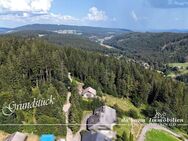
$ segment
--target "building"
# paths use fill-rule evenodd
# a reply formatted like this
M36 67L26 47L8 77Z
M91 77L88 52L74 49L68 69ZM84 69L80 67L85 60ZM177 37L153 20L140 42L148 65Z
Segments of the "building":
M113 141L104 135L98 132L88 131L90 132L86 132L86 133L82 135L82 141Z
M13 134L8 136L4 141L26 141L28 136L22 133L18 132L17 132Z
M82 93L82 96L86 98L95 98L96 96L96 90L90 87L89 87L85 89L84 89Z
M107 106L103 106L99 108L94 111L93 115L88 118L87 122L87 126L88 130L92 130L96 131L101 130L112 130L113 127L117 120L116 114L116 110L110 107Z

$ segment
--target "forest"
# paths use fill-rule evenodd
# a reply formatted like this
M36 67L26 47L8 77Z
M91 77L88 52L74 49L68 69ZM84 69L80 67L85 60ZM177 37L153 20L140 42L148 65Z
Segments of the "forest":
M0 106L13 100L18 101L29 101L35 97L46 97L52 94L57 100L56 104L49 107L41 107L41 109L34 109L27 111L19 111L10 117L8 118L0 114L0 123L6 124L11 122L14 123L65 123L65 118L62 111L62 106L65 101L68 87L70 87L73 94L72 100L74 104L71 109L70 120L71 123L79 123L84 109L91 110L96 108L95 106L104 104L100 100L96 100L93 107L89 104L82 101L78 96L74 85L70 83L67 77L69 71L72 75L87 86L91 86L98 91L120 98L128 98L136 107L140 107L142 103L147 106L143 113L146 117L150 117L154 116L156 108L159 112L164 111L170 116L184 119L185 123L188 121L188 107L185 106L188 101L188 87L185 83L172 80L171 78L167 78L153 70L147 70L138 64L128 61L126 57L119 58L99 52L82 50L83 49L73 48L65 45L62 47L49 43L46 40L33 38L28 38L9 36L0 37ZM41 128L43 128L45 132L54 131L56 135L62 134L62 129L66 134L66 130L64 126L60 126L57 128L51 126L49 127L33 127L33 131L38 134L40 134ZM6 132L13 132L19 128L7 127ZM25 126L20 126L20 130L28 131L32 129ZM188 132L188 127L179 127L185 130ZM78 127L72 127L75 132ZM4 126L0 128L5 130Z
M142 33L137 32L133 32L131 33L122 34L117 36L116 36L110 40L107 40L105 43L123 51L128 57L133 58L137 60L142 60L148 63L154 68L159 70L163 70L165 65L163 64L178 62L184 62L188 61L187 58L188 50L187 46L188 40L188 34L186 33L152 33L148 32Z

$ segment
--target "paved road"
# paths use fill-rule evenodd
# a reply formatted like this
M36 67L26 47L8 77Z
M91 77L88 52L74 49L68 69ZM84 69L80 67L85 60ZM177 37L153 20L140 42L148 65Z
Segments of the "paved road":
M114 48L115 47L104 44L105 39L100 39L100 45L103 47L110 49Z
M80 132L84 130L86 130L87 126L86 128L87 120L92 114L87 114L83 119L81 124L80 127L79 131L76 133L72 141L81 141L81 137Z
M165 131L173 135L178 138L181 136L179 135L164 127L157 124L148 124L146 125L145 125L141 132L141 135L140 133L139 137L137 141L144 141L145 140L145 136L148 131L152 129L164 130ZM186 139L185 141L187 141Z

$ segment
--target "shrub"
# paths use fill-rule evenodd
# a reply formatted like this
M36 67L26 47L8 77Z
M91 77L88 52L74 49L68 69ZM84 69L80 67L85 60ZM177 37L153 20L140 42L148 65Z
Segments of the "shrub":
M132 109L130 109L127 113L128 116L134 118L134 119L138 119L139 118L138 113L136 110Z

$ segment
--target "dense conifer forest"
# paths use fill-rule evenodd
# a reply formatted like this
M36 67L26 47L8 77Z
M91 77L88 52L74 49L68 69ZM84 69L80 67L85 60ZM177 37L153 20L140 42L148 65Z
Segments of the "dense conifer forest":
M70 122L80 124L83 109L92 110L104 103L99 100L94 101L93 106L88 106L92 103L84 103L78 96L74 85L70 83L67 77L68 72L71 72L72 76L80 81L84 82L86 86L91 86L98 91L120 98L128 98L136 107L140 107L142 103L146 105L146 110L142 112L146 117L150 117L154 116L156 108L159 111L165 111L170 116L185 119L185 124L188 119L188 107L184 106L188 103L188 86L184 83L175 81L169 78L167 78L153 70L147 70L138 64L129 61L124 57L120 58L93 51L88 51L76 48L66 47L63 48L59 46L49 43L45 40L40 39L5 36L6 37L0 37L0 92L1 106L14 100L19 103L21 101L27 102L35 98L46 97L53 95L56 99L56 103L48 107L40 107L43 109L32 109L28 111L17 111L15 114L8 118L0 114L0 123L20 123L60 123L65 123L65 118L63 114L62 107L65 101L68 88L71 87L73 104L70 116ZM62 129L66 134L66 130L64 126L60 126L57 128L51 126L49 127L34 127L33 131L40 135L41 128L48 132L53 130L56 135L62 134ZM13 132L19 128L7 127L6 132ZM24 127L20 126L20 130L26 131L31 130ZM78 127L72 127L73 131L76 131ZM180 127L188 132L187 127Z
M131 32L133 33L128 33L117 36L116 36L110 40L107 40L106 43L112 46L125 52L125 54L131 58L134 58L138 60L143 60L148 63L156 69L160 69L164 67L164 64L177 62L184 62L188 61L187 58L188 50L187 46L188 40L188 34L186 33L151 33L147 32L145 33L141 33Z

